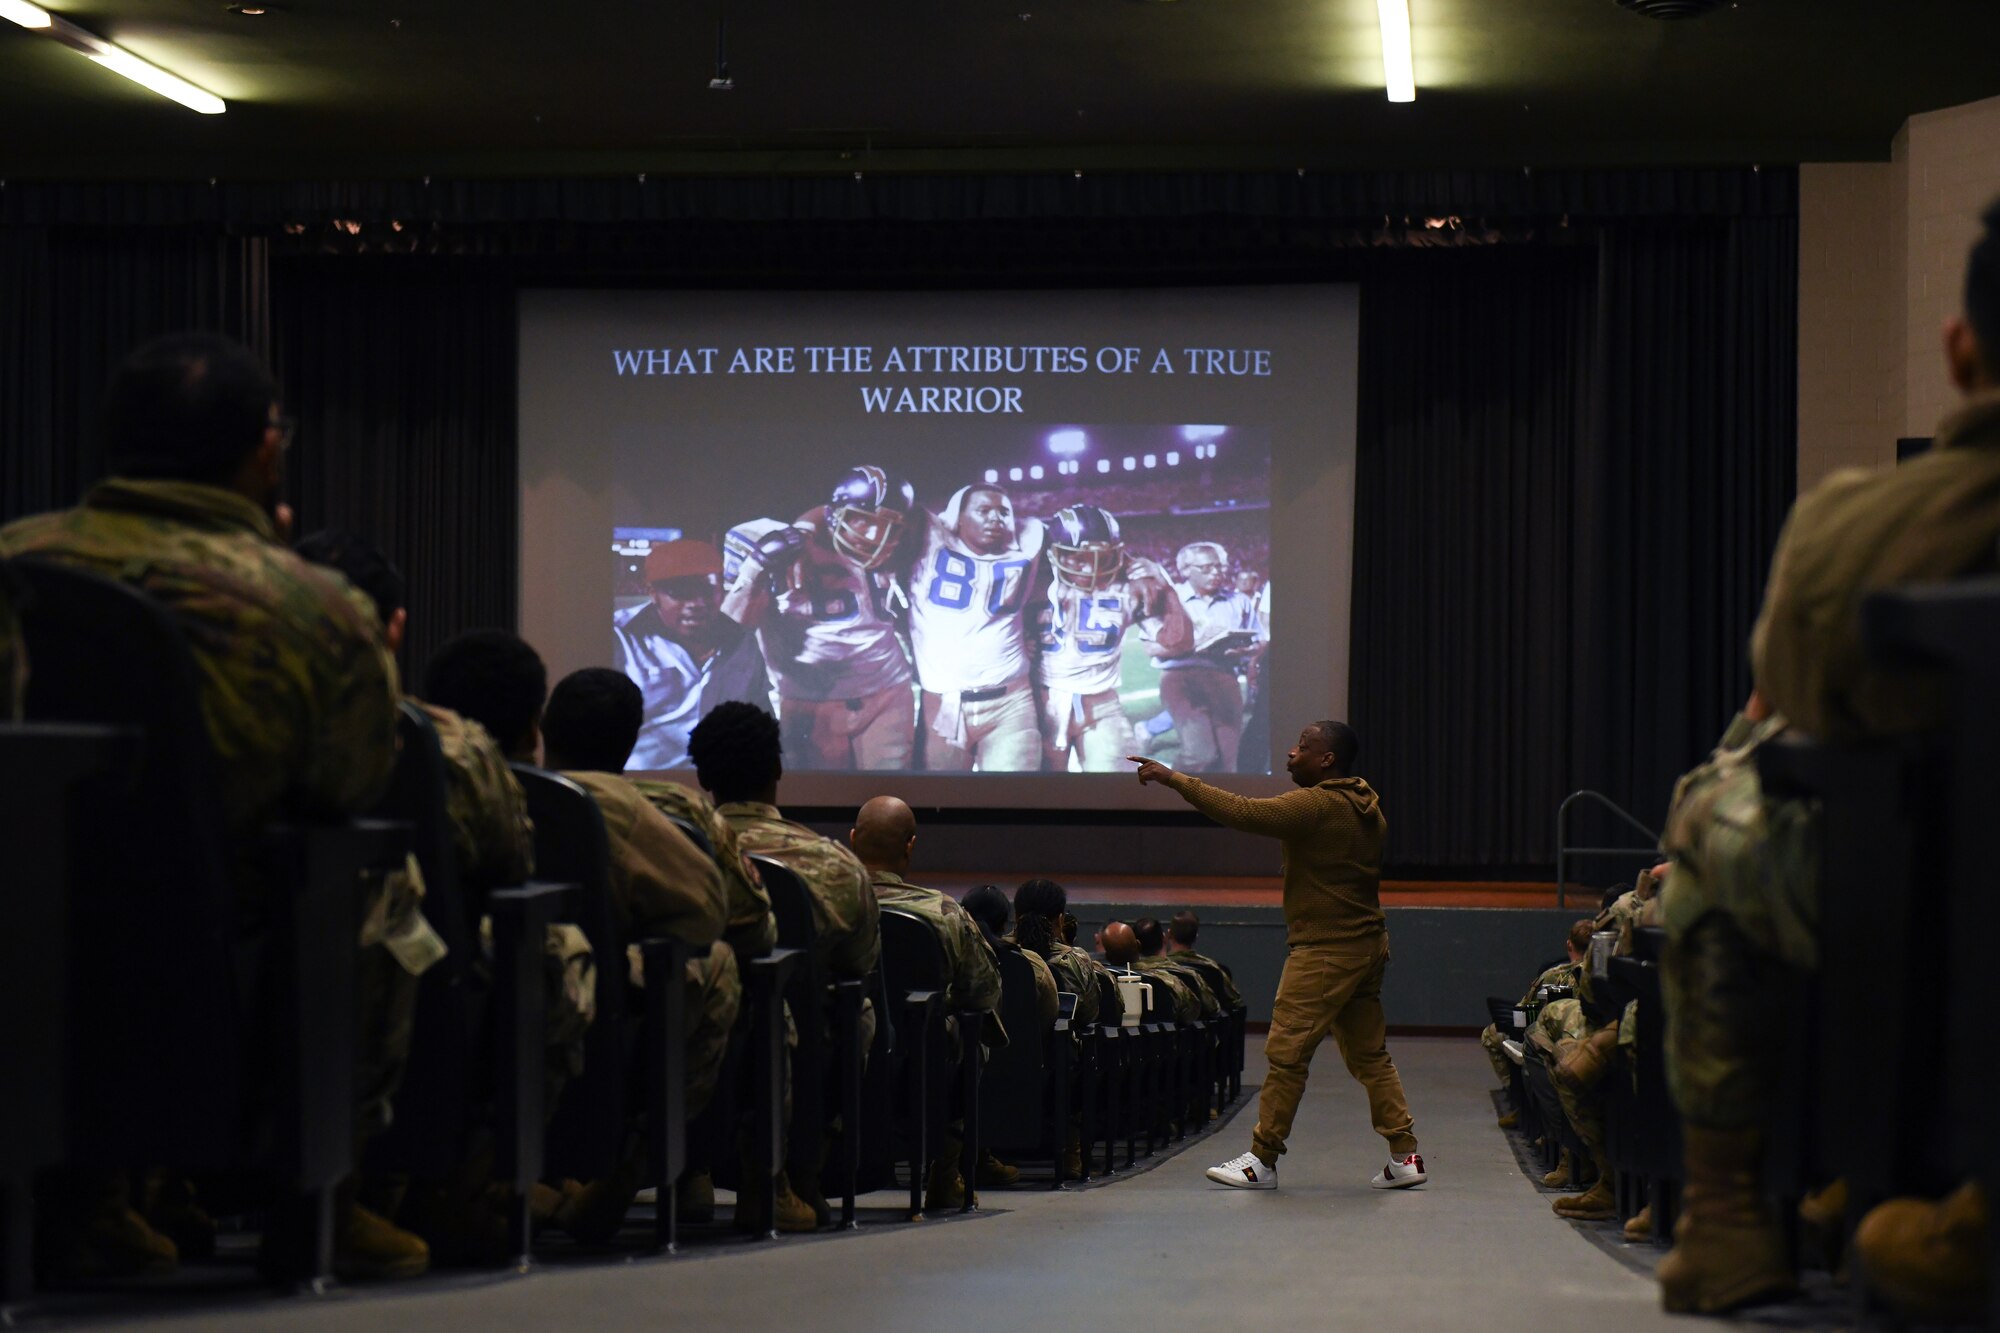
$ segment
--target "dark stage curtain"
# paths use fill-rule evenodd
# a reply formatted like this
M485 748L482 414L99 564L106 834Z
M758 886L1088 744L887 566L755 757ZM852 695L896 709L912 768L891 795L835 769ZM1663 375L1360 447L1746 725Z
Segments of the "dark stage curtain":
M1409 256L1376 265L1363 281L1351 710L1366 747L1362 768L1380 788L1392 817L1392 864L1480 872L1545 870L1555 859L1554 811L1570 789L1599 789L1657 829L1675 778L1703 756L1750 687L1746 648L1770 552L1793 492L1795 446L1796 224L1782 219L1607 225L1594 251L1540 254L1503 251ZM1588 861L1578 868L1588 883L1628 878L1635 862ZM1601 845L1615 830L1585 814L1574 831Z
M1553 812L1567 789L1595 786L1657 824L1673 776L1700 758L1748 686L1743 646L1795 471L1796 171L1622 171L1033 176L173 185L18 184L0 191L0 518L70 503L99 470L91 417L108 366L143 336L180 327L217 327L272 353L302 427L290 464L301 529L337 524L380 542L410 578L412 630L404 664L418 673L439 641L463 628L513 624L518 582L515 293L523 283L917 287L1358 281L1363 291L1351 711L1391 817L1391 867L1422 873L1545 873L1554 858Z
M154 335L194 329L224 332L268 353L269 315L265 238L228 236L208 227L177 226L162 228L0 228L0 433L0 520L72 504L103 470L95 427L96 411L108 373L125 351Z
M432 651L452 635L471 628L514 627L517 601L518 503L515 292L512 274L485 264L417 259L288 260L276 266L278 360L288 400L300 421L289 475L301 534L326 526L343 528L382 547L408 580L409 629L401 660L413 689Z

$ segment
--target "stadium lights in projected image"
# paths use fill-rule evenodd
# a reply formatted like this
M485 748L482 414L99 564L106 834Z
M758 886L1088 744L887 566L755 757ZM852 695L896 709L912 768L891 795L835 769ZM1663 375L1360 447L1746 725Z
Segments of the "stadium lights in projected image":
M1087 433L1081 429L1065 428L1050 432L1045 443L1049 452L1061 456L1071 456L1087 452L1089 441Z
M999 480L999 474L998 469L985 469L984 476L984 480L989 483L997 483Z
M1104 458L1098 459L1097 470L1100 474L1111 472L1112 467L1111 460Z
M1215 441L1227 432L1228 427L1215 425L1183 425L1179 432L1182 439L1190 443L1202 443Z
M1165 454L1165 461L1167 466L1177 466L1180 460L1180 454L1176 451L1170 451Z

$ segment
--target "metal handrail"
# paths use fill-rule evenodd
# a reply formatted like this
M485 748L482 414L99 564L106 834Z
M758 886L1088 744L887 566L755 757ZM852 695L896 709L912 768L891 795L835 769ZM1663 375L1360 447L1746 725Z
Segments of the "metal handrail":
M1558 908L1566 906L1567 861L1572 854L1586 856L1651 858L1658 855L1660 835L1602 793L1594 790L1579 790L1570 794L1559 807L1556 824L1557 852L1557 882ZM1642 848L1571 846L1566 838L1571 805L1586 798L1607 810L1648 839L1648 845Z

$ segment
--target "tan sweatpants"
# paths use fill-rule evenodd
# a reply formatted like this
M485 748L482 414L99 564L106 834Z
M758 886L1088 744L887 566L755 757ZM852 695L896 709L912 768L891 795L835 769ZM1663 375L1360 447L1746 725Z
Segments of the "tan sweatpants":
M1389 956L1387 933L1370 940L1340 945L1292 947L1288 955L1277 990L1266 1048L1269 1072L1260 1095L1258 1124L1253 1136L1253 1150L1269 1165L1285 1151L1314 1052L1325 1037L1333 1035L1349 1072L1367 1091L1374 1128L1387 1140L1391 1153L1398 1158L1418 1150L1412 1120L1399 1075L1386 1049L1386 1026L1379 992Z

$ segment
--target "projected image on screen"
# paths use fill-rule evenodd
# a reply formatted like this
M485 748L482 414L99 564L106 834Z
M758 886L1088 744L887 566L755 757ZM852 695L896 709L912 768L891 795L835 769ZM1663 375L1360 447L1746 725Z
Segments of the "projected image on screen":
M619 443L620 474L636 479L612 535L614 661L645 695L645 721L632 769L685 767L688 735L705 712L732 698L771 708L781 720L787 769L985 773L1130 771L1127 755L1148 754L1189 772L1269 772L1269 736L1251 733L1269 640L1270 438L1262 426L1031 423L1013 419L886 427L868 444L802 468L798 448L744 441L729 452L728 485L675 485L688 454L638 434Z

